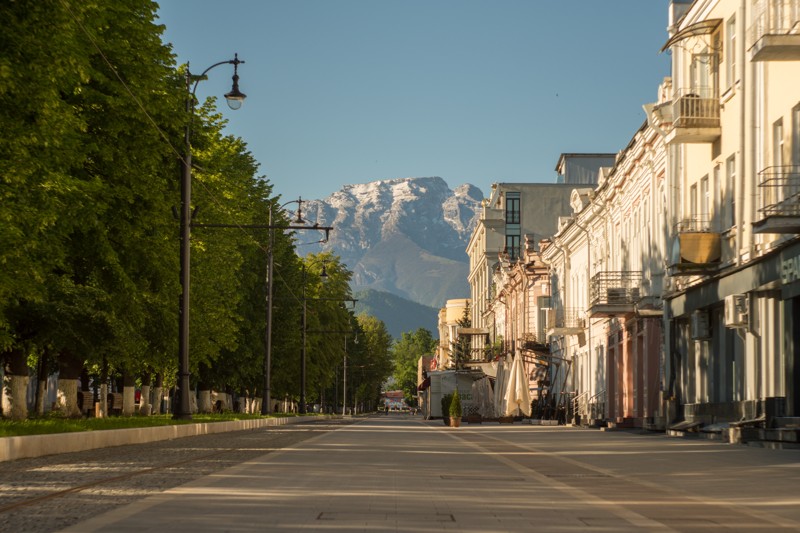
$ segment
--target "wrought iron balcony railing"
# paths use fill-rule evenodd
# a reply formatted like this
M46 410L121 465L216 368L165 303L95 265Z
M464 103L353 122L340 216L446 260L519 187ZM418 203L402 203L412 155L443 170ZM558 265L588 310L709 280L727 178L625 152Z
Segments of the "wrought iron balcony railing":
M759 173L760 209L761 219L754 223L754 228L757 233L795 233L800 231L800 192L800 166L775 166L766 168Z
M642 273L637 271L607 271L597 273L592 277L590 289L591 307L599 305L615 305L626 306L635 304L640 298L640 289L642 282Z
M585 328L585 313L583 309L577 308L556 308L551 311L548 316L548 330L555 330L553 334L560 334L559 330L573 330L580 331Z

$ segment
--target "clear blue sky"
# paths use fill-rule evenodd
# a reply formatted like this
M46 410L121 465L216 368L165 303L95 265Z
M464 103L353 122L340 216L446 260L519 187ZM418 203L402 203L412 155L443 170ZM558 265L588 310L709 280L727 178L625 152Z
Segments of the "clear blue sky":
M240 89L249 96L242 109L233 113L221 102L230 133L244 138L276 192L286 199L322 199L346 184L415 176L441 176L451 187L470 182L488 194L491 182L553 182L555 165L561 152L616 152L625 147L645 118L641 105L655 101L659 82L669 74L669 56L658 52L667 38L667 0L160 0L160 22L166 26L165 38L181 62L189 61L194 73L237 53L246 63L240 66ZM220 66L200 85L199 96L220 95L230 90L231 67Z

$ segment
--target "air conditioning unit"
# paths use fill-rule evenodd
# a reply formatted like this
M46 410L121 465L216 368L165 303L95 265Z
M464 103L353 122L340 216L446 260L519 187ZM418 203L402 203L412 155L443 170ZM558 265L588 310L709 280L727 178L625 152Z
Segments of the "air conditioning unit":
M731 328L743 328L748 326L748 299L746 294L735 294L726 296L724 302L724 322L726 327Z
M696 310L691 316L691 339L698 340L707 339L710 337L709 316L708 311L702 310Z

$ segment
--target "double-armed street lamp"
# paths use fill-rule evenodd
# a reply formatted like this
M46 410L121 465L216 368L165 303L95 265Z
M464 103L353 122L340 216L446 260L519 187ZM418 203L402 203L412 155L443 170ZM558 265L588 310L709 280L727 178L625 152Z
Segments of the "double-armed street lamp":
M326 226L321 226L317 223L311 225L302 218L302 209L303 199L299 198L285 203L278 207L279 211L284 209L288 204L297 203L298 207L295 218L290 225L282 226L276 226L273 222L274 205L270 204L269 215L269 226L270 231L267 266L267 295L265 345L266 346L263 373L264 382L261 414L266 415L270 413L271 395L271 368L272 334L273 291L274 257L274 232L275 228L297 230L316 230L325 231L325 237L322 242L328 242L329 233L334 227ZM303 291L305 288L305 263L303 263Z
M208 72L221 65L230 64L234 66L232 90L224 96L230 108L236 110L241 107L246 95L239 90L238 81L238 65L245 63L235 54L234 59L216 63L207 68L198 76L192 74L187 63L185 78L187 95L186 110L189 116L185 131L184 146L184 155L181 161L182 172L181 187L180 232L180 277L181 291L179 315L179 349L178 404L174 410L174 419L191 419L190 393L189 348L190 299L190 245L192 220L191 193L192 150L191 145L192 125L196 100L195 95L199 82L205 79Z

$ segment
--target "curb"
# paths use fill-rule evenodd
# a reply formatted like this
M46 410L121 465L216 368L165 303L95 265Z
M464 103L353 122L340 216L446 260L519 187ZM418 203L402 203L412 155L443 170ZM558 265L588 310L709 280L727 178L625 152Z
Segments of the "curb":
M121 429L7 437L0 438L0 462L96 449L123 445L140 444L186 437L285 425L314 420L329 420L333 416L308 418L302 417L269 418L233 421L175 425L154 427Z

